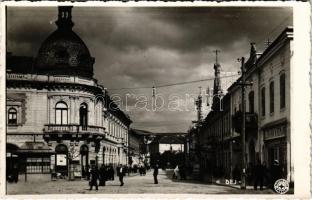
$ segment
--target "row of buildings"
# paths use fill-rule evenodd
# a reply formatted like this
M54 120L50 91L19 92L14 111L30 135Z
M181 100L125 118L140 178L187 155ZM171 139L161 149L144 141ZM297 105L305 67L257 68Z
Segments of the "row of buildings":
M242 158L245 156L247 163L247 169L251 169L258 161L262 162L269 170L274 161L278 161L282 171L283 177L289 181L293 182L294 165L291 146L290 119L290 112L291 78L290 69L294 67L292 58L293 52L293 27L287 27L265 50L263 53L258 53L254 43L251 44L250 55L244 66L246 81L253 84L246 87L245 100L246 110L246 139L245 144L246 154L242 155L242 142L241 138L242 126L242 90L241 86L242 80L242 76L227 89L226 95L217 95L213 98L212 109L204 119L196 124L189 132L187 147L190 148L188 156L193 165L199 165L201 173L206 175L206 179L210 179L214 177L223 177L228 179L233 178L233 171L235 167L242 170ZM222 94L222 92L216 90L221 90L220 63L215 63L215 73L214 94Z
M60 174L66 176L84 176L89 166L107 164L115 165L128 163L128 136L131 120L111 99L104 87L98 84L97 80L93 78L93 67L95 60L91 55L86 45L72 29L74 25L71 18L71 7L59 7L58 19L56 22L57 28L41 45L38 55L34 58L14 55L10 53L7 54L6 108L7 114L6 161L8 174L18 170L20 174L27 174L28 180L33 176L44 178L49 178L51 173Z

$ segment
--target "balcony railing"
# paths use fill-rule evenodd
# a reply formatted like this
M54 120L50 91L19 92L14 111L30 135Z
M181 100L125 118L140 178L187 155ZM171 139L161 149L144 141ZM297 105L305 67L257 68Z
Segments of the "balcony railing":
M104 127L94 126L82 126L74 124L63 125L51 124L47 124L46 126L45 124L44 131L46 133L78 133L85 134L105 134L105 129Z
M33 81L51 82L56 83L74 83L88 85L93 86L97 85L94 79L80 78L82 77L74 76L65 76L49 75L45 75L27 74L23 74L7 73L7 79L10 80L14 80Z

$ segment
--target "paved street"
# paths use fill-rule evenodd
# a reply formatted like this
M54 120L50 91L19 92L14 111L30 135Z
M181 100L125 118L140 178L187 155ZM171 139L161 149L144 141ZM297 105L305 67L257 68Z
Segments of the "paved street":
M88 181L83 180L69 181L63 180L40 182L28 182L26 183L22 180L15 184L7 184L7 193L10 194L92 194L99 193L114 194L137 193L141 194L146 193L183 194L239 194L243 192L238 189L227 186L214 185L201 183L189 180L185 181L173 181L167 176L165 171L161 171L158 177L159 181L158 185L153 183L153 179L152 172L148 172L146 176L132 175L130 177L126 176L124 179L125 185L120 188L118 177L113 181L108 181L105 187L99 187L99 191L89 191ZM272 193L271 189L262 191L257 191L257 193ZM254 194L255 190L246 190L245 193Z

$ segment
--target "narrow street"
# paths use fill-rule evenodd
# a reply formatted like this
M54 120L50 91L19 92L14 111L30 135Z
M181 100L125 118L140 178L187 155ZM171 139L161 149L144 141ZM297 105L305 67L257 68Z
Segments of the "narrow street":
M165 171L160 170L160 173L158 177L159 184L154 184L152 172L148 172L146 176L141 176L136 174L124 177L125 186L120 187L118 177L115 177L115 181L107 181L105 187L100 186L98 191L95 190L89 191L88 181L80 180L72 181L62 180L42 182L28 182L26 183L22 180L15 184L7 184L7 194L11 195L16 194L94 194L98 193L103 194L126 194L131 193L144 194L148 193L157 194L236 194L247 193L251 194L262 193L269 194L273 192L270 190L258 191L250 190L242 191L238 189L227 186L201 183L189 180L185 181L173 181L169 178Z

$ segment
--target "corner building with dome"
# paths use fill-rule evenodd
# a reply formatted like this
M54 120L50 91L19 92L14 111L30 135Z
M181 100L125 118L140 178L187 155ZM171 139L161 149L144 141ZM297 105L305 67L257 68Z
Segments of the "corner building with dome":
M93 77L93 67L95 60L91 55L86 45L72 29L73 25L71 14L72 7L68 6L58 7L58 18L56 22L57 28L42 44L36 58L17 56L11 53L7 53L6 65L7 75L6 85L7 89L6 102L6 118L7 126L6 149L6 157L7 177L17 168L21 180L25 174L25 180L40 179L51 179L51 173L63 177L73 178L86 177L86 170L92 165L102 166L102 164L109 165L128 164L128 131L132 121L110 98L103 86L99 85Z

